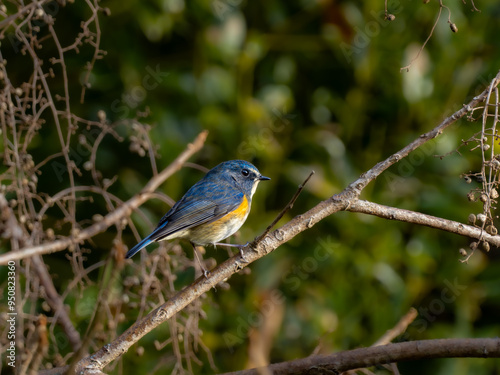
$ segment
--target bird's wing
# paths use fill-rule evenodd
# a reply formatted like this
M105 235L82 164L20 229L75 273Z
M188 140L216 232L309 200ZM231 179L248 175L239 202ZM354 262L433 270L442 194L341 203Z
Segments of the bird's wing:
M238 208L242 201L244 194L235 190L230 193L217 198L217 202L206 197L195 199L183 199L173 206L171 210L163 217L158 225L149 238L151 241L157 241L176 232L194 227L203 224L215 221Z

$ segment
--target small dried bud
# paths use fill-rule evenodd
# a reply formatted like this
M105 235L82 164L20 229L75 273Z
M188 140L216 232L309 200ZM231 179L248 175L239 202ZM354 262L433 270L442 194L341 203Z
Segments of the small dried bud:
M8 12L7 11L7 7L3 4L1 4L0 7L0 11L4 13Z
M44 13L44 10L40 8L39 8L35 10L35 16L38 17L43 17Z
M87 142L86 136L84 134L80 134L78 137L78 140L80 144L85 145Z
M23 94L23 90L21 88L17 88L15 89L15 93L17 96L21 96Z
M458 27L453 23L451 23L450 25L450 29L453 30L451 31L455 33L458 32Z
M490 250L490 246L488 242L484 241L482 241L480 245L481 245L481 249L484 251L489 252Z
M92 218L95 222L99 222L103 220L103 216L100 214L94 214Z
M485 229L487 233L493 236L497 235L498 233L498 231L496 227L492 225L487 225Z
M464 179L466 183L470 184L472 181L472 180L469 176L465 176ZM500 162L499 163L500 165Z
M102 122L106 120L106 112L103 110L99 110L97 113L98 119Z
M480 197L481 202L486 203L488 200L488 196L486 194L482 193Z
M460 255L465 257L466 255L467 257L467 251L463 248L459 249L459 251Z
M487 215L482 214L478 214L477 216L477 220L480 220L478 221L482 223L486 222L487 217L485 216Z
M476 200L475 194L473 192L469 192L467 195L468 200L472 202L475 202Z
M428 4L430 1L431 0L423 0L423 4Z
M468 220L469 224L474 225L475 225L476 220L476 216L475 215L471 213L470 215L469 213Z
M87 161L83 164L83 168L88 171L89 170L93 169L92 168L92 163L91 161Z
M490 149L490 145L488 144L484 144L483 146L483 150L486 151Z
M469 246L471 250L476 250L478 246L478 243L476 242L471 242Z
M500 196L499 195L498 191L494 188L493 189L492 188L490 192L490 196L492 199L496 199Z
M395 16L395 15L389 13L385 15L385 20L392 21L394 21L396 17Z
M50 240L54 239L55 235L54 230L52 228L48 228L46 231L46 235L49 240Z
M137 346L136 352L137 356L142 356L144 353L145 352L144 347L140 346L138 348Z

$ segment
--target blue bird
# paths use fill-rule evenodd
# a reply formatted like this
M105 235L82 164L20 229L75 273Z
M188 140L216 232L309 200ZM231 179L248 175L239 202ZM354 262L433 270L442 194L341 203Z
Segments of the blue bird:
M219 242L234 234L243 224L247 218L250 211L252 197L255 192L259 182L263 180L270 180L269 177L262 176L256 167L250 163L242 160L232 160L221 163L209 171L203 178L190 188L187 192L163 217L154 231L127 252L126 258L130 258L145 247L154 242L179 238L188 239L193 246L196 254L196 245L204 246L209 244L241 247L238 245L232 245Z

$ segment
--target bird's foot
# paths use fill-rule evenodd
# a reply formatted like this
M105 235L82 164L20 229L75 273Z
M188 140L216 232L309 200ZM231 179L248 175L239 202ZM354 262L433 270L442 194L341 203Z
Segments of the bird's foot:
M202 269L202 270L204 277L208 280L210 273L207 269L203 268Z

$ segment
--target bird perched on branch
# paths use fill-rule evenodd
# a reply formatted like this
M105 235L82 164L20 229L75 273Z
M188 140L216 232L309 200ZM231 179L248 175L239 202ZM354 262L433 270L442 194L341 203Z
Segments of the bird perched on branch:
M271 179L262 175L255 166L248 162L241 160L232 160L221 163L209 171L203 178L190 188L187 192L165 215L160 221L156 229L149 235L127 252L126 258L130 258L145 247L154 242L178 238L188 239L193 246L196 254L196 245L204 246L208 244L239 247L241 249L242 245L233 245L219 242L234 234L243 224L247 218L250 211L252 197L260 181Z

